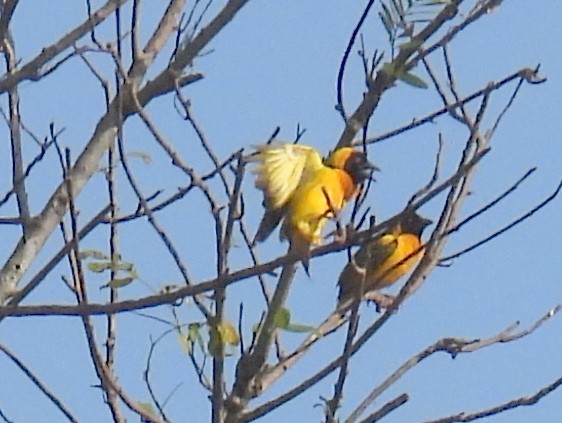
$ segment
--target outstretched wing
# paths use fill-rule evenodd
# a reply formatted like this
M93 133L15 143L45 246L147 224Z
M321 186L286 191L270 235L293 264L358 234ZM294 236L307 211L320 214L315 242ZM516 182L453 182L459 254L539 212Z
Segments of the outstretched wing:
M279 224L285 214L289 203L299 185L303 183L311 174L323 166L321 158L317 151L308 146L291 144L268 144L256 146L256 152L249 157L249 161L257 163L256 167L253 171L256 175L255 187L263 191L265 212L255 236L254 242L263 242Z
M308 146L292 144L272 144L256 146L256 153L249 157L249 161L258 163L253 171L256 175L255 186L264 192L264 205L269 210L281 209L288 203L298 186L306 179L308 174L317 170L323 166L321 157L316 150Z

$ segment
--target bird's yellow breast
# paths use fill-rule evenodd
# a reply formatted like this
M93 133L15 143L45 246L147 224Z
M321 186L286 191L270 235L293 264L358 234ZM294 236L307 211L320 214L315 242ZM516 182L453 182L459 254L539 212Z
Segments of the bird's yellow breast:
M367 274L367 283L379 287L387 286L392 284L409 271L417 262L423 254L423 249L420 249L421 241L416 235L410 234L401 234L397 236L392 236L392 242L396 242L396 247L390 256L379 266Z
M354 195L356 188L351 178L346 172L339 169L324 167L316 172L298 187L290 204L287 221L284 226L284 236L292 239L296 236L316 245L321 243L321 232L328 219L334 217L334 213L340 212L346 201Z

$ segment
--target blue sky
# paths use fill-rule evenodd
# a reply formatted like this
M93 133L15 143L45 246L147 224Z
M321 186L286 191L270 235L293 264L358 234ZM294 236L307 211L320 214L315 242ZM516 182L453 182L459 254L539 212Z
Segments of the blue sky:
M280 138L292 141L298 124L307 129L302 141L326 152L333 148L344 126L334 109L337 71L348 37L365 4L358 1L290 1L282 2L251 1L210 46L208 55L197 59L193 69L205 73L205 79L183 91L191 101L194 114L220 158L267 139L277 125L281 127ZM508 1L459 36L450 49L459 90L465 96L520 69L541 64L541 74L549 80L540 86L524 85L491 142L492 150L480 165L461 216L467 216L500 194L532 166L539 169L514 195L452 236L445 252L452 253L475 242L528 211L552 192L562 176L560 100L562 96L562 65L558 43L562 4L547 0L529 2ZM372 388L408 358L442 337L481 338L494 335L517 320L525 328L562 300L561 259L560 198L508 233L431 274L424 285L352 360L341 416L346 416ZM411 400L384 420L391 423L424 421L463 411L475 411L534 392L561 376L562 320L557 315L529 337L455 358L438 353L415 368L385 394L372 410L405 391ZM83 423L108 420L89 359L79 318L10 318L0 324L0 342L10 347L64 400ZM443 179L453 171L467 134L463 127L444 116L433 123L368 148L370 159L383 169L368 200L379 220L401 211L409 197L430 178L440 132L444 139ZM40 83L21 84L23 122L43 138L51 122L64 129L59 141L77 156L105 108L98 83L75 58ZM197 282L215 276L212 220L202 196L195 193L158 215ZM154 384L162 398L180 384L167 407L174 421L207 421L210 412L206 397L173 333L159 344L153 365ZM120 227L121 254L136 265L142 280L121 290L121 298L135 298L157 290L164 284L181 282L180 275L158 237L143 219ZM24 63L86 16L82 2L58 1L43 5L20 2L13 23L18 55ZM313 260L310 280L299 270L288 304L296 321L316 326L333 310L336 296L335 280L346 259L345 253ZM124 314L119 319L117 370L120 381L132 397L142 402L149 399L142 377L151 339L168 329L165 325L140 316ZM0 358L0 385L0 409L16 422L62 421L61 415L4 356ZM171 193L188 182L183 174L172 167L137 118L125 124L126 149L150 154L150 164L130 157L132 168L147 196L159 188ZM368 133L373 137L442 106L435 92L399 84L385 94ZM201 175L212 169L192 130L175 112L171 97L156 99L147 109L162 132ZM272 399L337 356L343 347L344 331L323 341L264 396ZM321 421L320 397L331 397L334 375L262 421ZM228 318L235 322L240 301L245 303L246 338L264 308L256 280L247 280L229 289ZM533 407L522 408L487 419L493 423L554 422L559 418L562 395L558 390ZM61 176L53 150L28 180L32 211L39 212ZM60 265L26 301L33 304L70 303L74 300L59 278L69 273L66 263ZM78 199L82 223L106 204L103 175L97 174ZM344 86L346 108L352 111L360 99L363 88L358 57L352 53ZM247 224L254 230L263 211L250 174L244 182ZM375 14L363 28L368 49L386 49L389 43ZM9 133L4 125L0 154L6 166L0 166L1 193L10 188ZM514 88L513 83L492 97L487 126L504 106ZM20 233L13 227L3 226L0 258L7 259ZM58 232L53 235L29 274L30 278L62 243ZM278 257L287 249L274 236L259 248L262 259ZM122 213L133 211L137 205L123 177L118 186ZM107 249L107 226L85 239L83 248ZM89 274L93 301L105 301L102 276ZM143 8L146 36L160 10L147 1ZM247 267L250 262L243 248L232 251L231 269ZM442 195L421 209L423 214L436 220L444 199ZM194 307L184 306L178 311L184 322L201 320ZM373 307L363 307L362 328L377 317ZM111 78L110 60L98 54L96 64ZM286 334L286 347L297 346L304 336L300 334ZM15 201L0 209L2 217L15 214ZM230 384L237 355L226 359ZM170 319L170 311L164 307L148 313ZM103 340L103 318L96 318L99 340ZM25 149L29 160L35 150L28 138ZM99 30L109 38L112 28L108 23ZM431 61L442 75L440 56ZM414 71L428 81L422 67Z

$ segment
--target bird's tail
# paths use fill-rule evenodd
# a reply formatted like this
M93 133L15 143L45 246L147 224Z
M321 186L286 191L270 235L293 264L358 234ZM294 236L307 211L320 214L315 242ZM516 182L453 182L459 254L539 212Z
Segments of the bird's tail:
M310 266L310 256L311 242L308 238L294 234L290 240L290 245L289 252L296 255L300 260L307 275L310 277L309 264Z
M337 309L341 309L346 308L353 303L359 300L364 289L365 269L357 265L353 259L345 266L338 280L339 289Z
M285 212L284 207L279 209L266 210L266 211L260 223L257 231L253 241L254 246L257 242L261 242L265 241L279 224Z

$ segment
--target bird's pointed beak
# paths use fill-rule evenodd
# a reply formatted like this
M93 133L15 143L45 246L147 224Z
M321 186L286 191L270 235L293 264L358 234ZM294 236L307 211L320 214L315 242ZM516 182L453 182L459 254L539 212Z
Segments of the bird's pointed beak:
M374 164L367 159L366 154L361 152L356 151L353 153L353 159L346 162L344 168L349 174L353 176L355 182L359 184L369 179L373 179L372 175L374 171L379 171L380 169Z
M422 227L425 227L430 225L434 222L432 220L425 218L422 217L421 220Z
M374 172L379 172L381 169L370 161L366 160L363 167L363 173L365 177L365 179L370 179L375 182L376 182L376 180L373 175Z
M378 166L367 160L365 165L367 169L371 169L373 171L381 171L381 170Z

